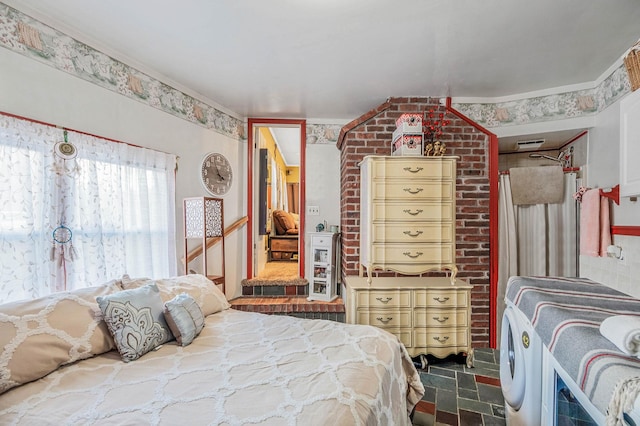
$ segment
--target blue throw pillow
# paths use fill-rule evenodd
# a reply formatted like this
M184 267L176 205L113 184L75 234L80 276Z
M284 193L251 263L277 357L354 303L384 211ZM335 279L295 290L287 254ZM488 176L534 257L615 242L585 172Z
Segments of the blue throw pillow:
M171 300L165 303L164 308L165 319L171 331L180 345L185 346L189 345L198 335L204 327L204 316L201 309L193 297L183 292Z

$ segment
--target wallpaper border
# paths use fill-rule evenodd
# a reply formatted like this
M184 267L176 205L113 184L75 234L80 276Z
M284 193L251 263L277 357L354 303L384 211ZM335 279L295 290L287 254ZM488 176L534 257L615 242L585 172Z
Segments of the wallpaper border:
M243 121L231 116L172 87L87 45L72 38L53 28L34 19L23 13L0 2L0 45L8 49L107 89L177 117L236 139L241 139L245 137Z
M5 4L0 2L0 46L147 105L182 119L241 141L247 139L247 123L176 89L77 40ZM492 128L561 120L597 114L631 90L626 70L622 64L599 84L593 88L503 102L469 103L454 103L453 107L482 126ZM336 144L343 124L315 124L307 123L307 144Z
M621 65L595 87L586 89L520 99L506 102L468 103L453 103L454 108L485 127L490 128L503 127L561 120L594 115L602 111L632 90L625 66Z

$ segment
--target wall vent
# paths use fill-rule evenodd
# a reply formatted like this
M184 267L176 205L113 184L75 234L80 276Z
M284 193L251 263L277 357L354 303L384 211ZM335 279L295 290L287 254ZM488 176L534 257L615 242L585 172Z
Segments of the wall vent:
M516 149L519 151L527 151L539 149L545 141L544 139L534 139L536 140L531 140L517 141L516 144Z

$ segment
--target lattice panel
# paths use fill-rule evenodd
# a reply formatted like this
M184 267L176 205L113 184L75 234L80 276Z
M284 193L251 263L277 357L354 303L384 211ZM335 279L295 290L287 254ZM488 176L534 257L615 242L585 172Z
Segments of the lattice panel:
M193 198L184 200L185 218L185 234L186 238L202 238L204 232L207 237L213 237L222 236L223 232L222 218L223 208L222 200L209 198Z

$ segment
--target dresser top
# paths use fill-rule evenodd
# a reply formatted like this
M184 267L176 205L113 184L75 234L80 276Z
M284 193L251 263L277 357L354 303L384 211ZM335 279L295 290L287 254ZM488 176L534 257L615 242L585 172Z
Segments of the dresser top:
M442 288L449 289L468 289L474 287L466 281L457 277L453 285L449 277L424 277L414 276L392 277L376 277L372 278L371 285L367 284L367 277L351 276L347 276L345 280L347 288L358 289L364 289L373 290L378 289L382 290L389 289L438 289Z
M457 160L461 158L458 156L400 156L378 155L368 155L363 158L362 162L369 159L374 160L396 161L405 160L429 161L442 160Z

